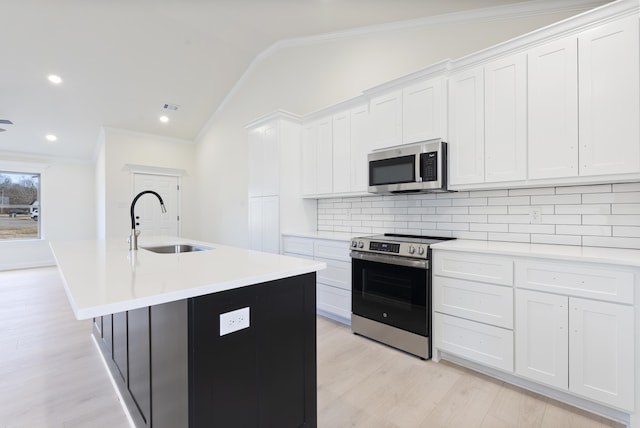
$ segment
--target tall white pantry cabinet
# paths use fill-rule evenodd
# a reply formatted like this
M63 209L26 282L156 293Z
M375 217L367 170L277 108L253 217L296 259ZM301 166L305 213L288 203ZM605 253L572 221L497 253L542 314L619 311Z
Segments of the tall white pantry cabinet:
M298 117L282 110L253 121L246 126L248 133L247 147L248 157L248 219L249 249L279 254L281 250L281 232L285 230L317 230L317 213L315 201L302 199L302 185L298 177L302 177L301 162L301 125Z

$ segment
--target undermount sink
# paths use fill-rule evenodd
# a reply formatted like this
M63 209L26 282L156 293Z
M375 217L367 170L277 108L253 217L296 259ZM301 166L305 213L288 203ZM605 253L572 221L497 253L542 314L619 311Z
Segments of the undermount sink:
M143 249L157 253L164 254L173 254L193 252L206 251L214 248L204 246L188 244L172 244L170 245L166 245L147 247L142 247Z

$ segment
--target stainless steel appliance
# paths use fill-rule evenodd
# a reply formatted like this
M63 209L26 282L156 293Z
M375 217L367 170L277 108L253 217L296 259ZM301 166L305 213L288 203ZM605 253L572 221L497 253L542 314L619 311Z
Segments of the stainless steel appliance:
M425 359L431 358L431 244L455 238L429 237L393 234L354 238L351 241L352 275L352 332L359 334L392 346Z
M438 138L418 143L394 147L374 152L368 155L368 163L369 179L368 192L380 194L418 192L442 192L447 191L447 143Z

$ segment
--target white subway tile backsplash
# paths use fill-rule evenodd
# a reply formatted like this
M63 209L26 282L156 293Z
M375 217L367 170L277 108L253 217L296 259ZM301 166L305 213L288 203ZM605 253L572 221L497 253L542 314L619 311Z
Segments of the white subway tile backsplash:
M391 232L462 238L466 239L540 243L545 244L578 245L630 248L640 248L640 182L632 183L514 189L397 195L369 196L318 200L318 230L348 232L356 234L371 234ZM531 211L533 207L541 213L540 223L531 223Z
M594 185L576 186L572 186L556 187L556 194L575 194L596 193L611 192L611 184L603 184L601 185Z
M556 234L563 235L567 234L570 235L595 236L611 236L611 226L603 225L556 225Z
M531 196L531 205L538 205L551 204L555 205L564 204L580 204L582 195L580 194L569 194L565 195L559 195L537 196Z
M550 234L554 234L556 226L555 225L535 224L509 224L509 232L522 233L527 233Z
M559 205L555 207L555 213L558 214L610 214L611 210L611 204L589 204L587 205Z
M622 237L607 237L589 236L585 236L582 240L582 245L589 246L620 248L640 249L640 238Z
M455 207L436 207L436 213L439 214L467 214L468 212L468 207L462 206L463 207L457 206Z
M508 196L506 197L492 197L488 198L488 205L530 205L530 196Z
M628 237L636 237L640 238L640 227L632 226L613 226L613 236Z
M581 245L582 241L582 237L574 235L565 235L543 234L531 234L531 243L546 244L569 245Z
M527 243L530 242L530 235L523 233L502 233L488 232L488 240L497 241L519 242L523 242Z
M508 192L509 196L532 195L550 195L555 194L555 188L550 188L532 188L514 189L510 189Z
M499 215L508 213L508 206L469 206L469 214L494 214Z
M583 204L598 203L638 203L640 200L640 192L621 192L617 193L588 194L582 196Z
M640 203L633 204L611 204L611 214L640 214Z
M613 191L616 192L640 192L640 182L636 182L634 183L625 183L613 184Z

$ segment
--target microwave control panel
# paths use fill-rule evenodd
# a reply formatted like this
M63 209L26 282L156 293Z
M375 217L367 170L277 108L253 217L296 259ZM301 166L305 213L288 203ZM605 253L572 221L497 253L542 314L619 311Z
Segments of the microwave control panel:
M438 169L438 152L434 151L435 152L430 152L421 154L422 174L422 182L433 181L437 181Z

